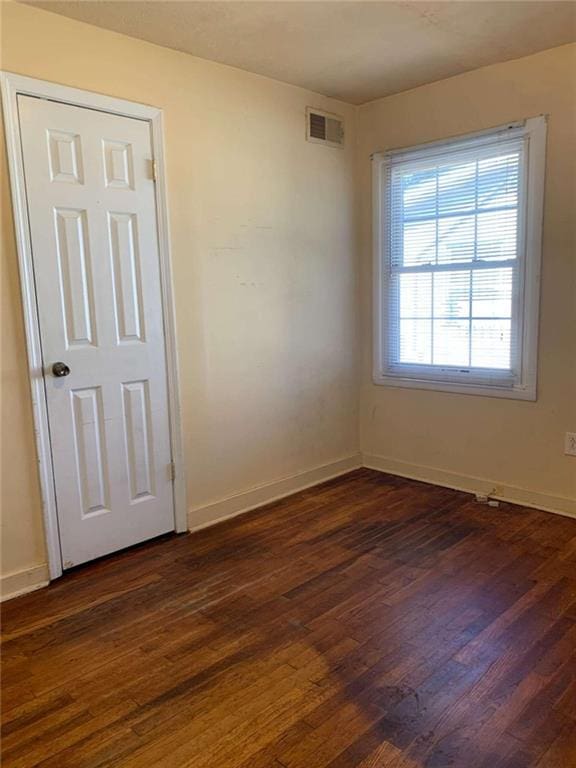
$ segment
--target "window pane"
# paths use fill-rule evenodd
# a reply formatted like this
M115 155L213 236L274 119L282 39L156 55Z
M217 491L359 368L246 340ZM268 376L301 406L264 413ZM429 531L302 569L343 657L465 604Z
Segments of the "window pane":
M470 309L470 271L459 271L457 272L442 272L434 274L434 318L442 318L468 317Z
M512 154L480 160L478 164L478 208L484 208L510 206L516 206L518 202L519 168L519 153Z
M471 211L475 209L476 187L476 161L452 165L440 166L438 184L439 188L438 199L439 213L445 213Z
M467 144L444 149L438 146L391 154L388 166L388 204L386 224L390 247L390 261L385 265L389 276L387 341L386 348L392 371L397 363L406 364L407 376L425 375L417 366L438 368L433 379L442 379L441 368L452 369L448 378L461 371L463 380L485 380L482 371L475 378L473 368L510 371L511 360L516 366L516 314L514 310L519 268L513 264L520 256L518 227L522 217L523 193L522 181L525 141L515 132L514 136L499 134L493 142L485 137L474 138Z
M405 363L431 364L431 321L427 319L402 319L400 322L400 362Z
M404 227L404 237L403 264L406 266L412 266L420 264L426 264L435 262L436 226L436 221L426 222L407 223Z
M477 258L491 260L517 258L517 210L508 210L495 212L483 213L478 214L477 231Z
M471 362L472 366L501 369L508 369L511 365L511 320L472 320L472 349Z
M431 314L432 274L403 274L399 276L400 280L400 316L404 318L425 317L430 318Z
M437 173L436 168L405 174L402 176L403 181L403 194L404 218L418 217L435 215L436 211L436 183Z
M512 309L512 298L513 268L477 270L472 275L472 317L493 317L506 318L511 317Z
M462 320L434 319L433 360L434 365L469 366L469 320Z
M438 220L438 263L470 261L474 256L475 216L451 217Z

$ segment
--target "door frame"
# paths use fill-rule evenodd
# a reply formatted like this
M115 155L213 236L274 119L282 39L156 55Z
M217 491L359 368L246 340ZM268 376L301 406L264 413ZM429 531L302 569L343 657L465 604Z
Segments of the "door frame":
M175 532L188 531L186 490L178 377L178 362L167 203L162 109L0 70L0 81L12 199L28 360L28 373L31 390L38 468L50 579L62 576L63 568L59 532L49 425L33 263L17 101L18 95L26 95L145 121L150 123L154 168L156 208L166 360L171 454L174 466L173 491Z

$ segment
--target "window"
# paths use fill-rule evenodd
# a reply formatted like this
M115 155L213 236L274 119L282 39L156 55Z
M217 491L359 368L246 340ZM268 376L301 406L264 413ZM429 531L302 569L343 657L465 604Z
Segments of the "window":
M541 229L546 119L540 117L464 138L375 155L374 159L375 249L375 333L374 378L376 383L528 399L536 399L536 365Z

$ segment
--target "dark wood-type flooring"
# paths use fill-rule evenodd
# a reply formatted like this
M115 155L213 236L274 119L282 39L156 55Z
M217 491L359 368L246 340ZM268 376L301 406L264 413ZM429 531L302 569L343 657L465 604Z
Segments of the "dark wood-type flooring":
M496 509L478 504L468 495L363 469L199 533L160 540L76 570L49 587L3 605L3 768L92 768L114 766L141 768L558 768L576 767L576 520L505 504Z

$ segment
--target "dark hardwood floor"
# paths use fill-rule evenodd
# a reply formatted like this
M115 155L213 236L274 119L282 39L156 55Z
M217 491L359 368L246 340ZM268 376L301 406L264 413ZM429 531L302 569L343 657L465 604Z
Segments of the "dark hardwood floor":
M164 768L572 768L576 767L576 520L505 504L496 509L479 505L469 495L362 469L201 533L160 540L76 570L48 588L3 605L3 768L94 768L101 766Z

